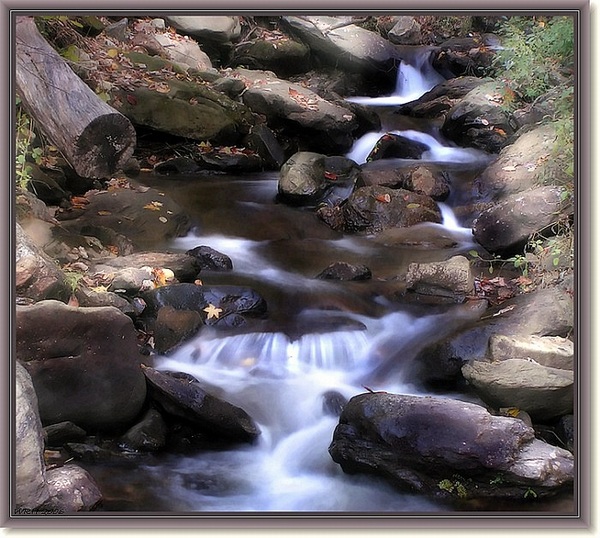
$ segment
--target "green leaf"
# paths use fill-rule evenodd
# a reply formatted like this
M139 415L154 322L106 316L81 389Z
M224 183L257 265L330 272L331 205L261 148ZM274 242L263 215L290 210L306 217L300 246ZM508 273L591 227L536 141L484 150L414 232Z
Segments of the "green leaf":
M555 266L555 267L559 265L560 259L561 258L557 257L553 259L553 266Z
M480 257L477 251L475 250L471 250L467 253L472 257L474 258L478 258Z

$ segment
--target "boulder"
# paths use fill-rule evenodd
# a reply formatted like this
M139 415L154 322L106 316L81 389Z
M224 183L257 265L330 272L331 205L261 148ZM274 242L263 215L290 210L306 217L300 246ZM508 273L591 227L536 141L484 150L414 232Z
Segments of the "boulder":
M87 431L114 431L128 424L138 415L145 400L146 388L140 365L142 358L138 349L137 335L131 319L114 307L85 308L71 307L57 301L42 301L32 306L16 308L16 356L22 361L32 377L38 398L41 421L46 425L67 421L71 421Z
M168 239L186 234L192 223L177 203L154 189L119 188L107 191L90 191L85 197L89 201L80 217L63 222L62 227L70 232L99 237L102 242L103 234L110 236L111 231L127 237L138 249L150 249L153 245L162 244Z
M439 45L439 50L433 59L432 64L434 68L447 78L458 77L472 74L481 76L488 72L492 64L495 57L495 50L487 45L492 44L492 37L484 35L480 37L460 37L452 38L444 42Z
M489 338L488 358L493 362L511 359L523 359L535 362L543 366L570 371L574 371L574 344L572 340L558 336L538 336L534 335L522 336L495 334Z
M48 487L51 497L49 504L50 508L57 511L61 514L65 514L77 512L92 511L99 507L103 497L97 485L92 477L87 471L75 464L66 464L64 466L52 469L47 472L47 477Z
M532 360L517 358L510 358L505 360L490 362L476 360L464 365L462 371L464 377L484 402L496 408L515 407L528 413L534 421L550 419L573 413L574 391L574 372L544 366Z
M422 155L425 151L429 150L429 146L423 143L411 139L398 134L390 133L386 133L379 139L367 157L367 163L375 160L396 158L401 159L420 159Z
M561 187L551 186L541 186L510 195L482 212L475 220L473 224L473 231L474 239L489 252L503 254L514 254L521 253L524 246L528 240L536 234L544 234L554 224L559 221L562 215L572 213L572 202Z
M47 441L45 446L57 448L61 447L66 443L83 441L87 435L85 431L75 424L69 421L66 421L49 425L44 428Z
M472 90L447 112L441 131L449 139L462 146L473 147L491 153L498 153L508 142L510 137L515 133L517 125L510 111L510 106L504 103L510 103L513 95L511 90L504 83L493 81L481 85Z
M273 131L265 125L254 125L251 129L245 140L246 145L260 156L263 166L268 169L279 170L286 159L285 153L281 145L277 139Z
M233 442L244 442L249 443L255 441L260 434L260 429L252 419L244 410L205 392L197 383L193 383L186 379L177 378L148 367L144 367L144 373L147 380L151 398L163 409L166 414L182 419L209 435Z
M200 269L215 271L231 271L233 268L233 264L230 257L213 249L210 246L202 245L186 251L186 254L196 260L196 262Z
M64 273L53 260L48 257L29 237L24 231L20 224L16 222L15 269L15 284L17 296L24 297L37 301L48 299L67 301L70 295L71 291Z
M352 132L358 127L355 116L348 108L329 102L305 87L278 78L270 71L255 71L244 69L237 69L232 72L232 76L244 81L247 90L242 94L243 103L255 113L265 116L270 127L279 129L281 135L299 139L303 149L309 151L317 151L328 154L342 153L348 150L353 142Z
M166 445L167 431L167 426L161 414L156 409L149 409L138 423L131 427L120 439L121 444L131 450L149 452L160 450Z
M38 410L38 401L32 380L26 369L17 361L15 365L16 380L15 387L15 453L14 468L16 472L15 481L15 505L17 509L34 509L44 504L50 498L50 493L46 479L46 473L44 459L44 440L42 427Z
M414 17L408 16L398 16L396 22L392 28L388 31L387 36L390 41L395 44L406 45L419 45L422 39L421 30L421 25L416 21Z
M170 16L166 17L166 21L181 32L195 37L201 42L205 40L220 43L235 41L240 38L241 32L240 17L236 16L204 16Z
M212 68L212 64L208 55L201 50L197 42L191 39L181 38L177 38L168 32L162 33L156 32L153 37L158 42L162 49L164 56L174 63L186 70L192 68L201 71L205 71Z
M430 197L410 192L403 189L390 189L386 187L362 187L354 191L342 209L345 229L350 232L357 232L376 233L388 228L399 227L407 227L423 222L434 222L441 223L441 214L438 206Z
M510 195L525 191L543 184L548 165L552 158L553 149L557 138L555 124L549 123L534 128L522 134L508 146L504 147L494 162L488 165L474 182L482 200L500 201Z
M519 419L491 415L481 406L448 398L423 396L400 395L379 392L358 395L352 398L342 412L329 449L332 458L348 473L366 473L381 476L403 490L420 492L434 497L467 501L484 497L517 499L527 503L528 496L524 494L530 489L534 490L536 498L552 495L573 485L574 476L574 459L572 453L535 439L533 430Z
M360 176L360 167L353 161L344 157L336 156L329 157L318 153L308 152L300 152L295 154L285 162L280 171L280 178L278 184L278 195L284 201L294 205L316 205L322 202L332 206L346 199L351 193Z
M156 352L163 354L173 350L177 346L197 333L203 324L201 316L199 312L187 310L177 310L170 306L166 306L159 309L157 318L154 324L154 339Z
M406 280L407 288L421 294L451 297L458 301L474 294L474 278L469 260L463 256L455 256L443 262L415 263L409 264Z
M371 271L367 266L351 264L344 262L334 262L322 271L316 278L320 279L329 280L353 281L366 280L371 279Z

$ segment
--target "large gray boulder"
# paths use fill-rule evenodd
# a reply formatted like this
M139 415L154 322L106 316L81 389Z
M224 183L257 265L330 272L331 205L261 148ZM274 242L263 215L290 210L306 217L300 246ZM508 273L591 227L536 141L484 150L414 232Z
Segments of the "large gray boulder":
M531 335L527 336L496 334L489 338L488 356L491 361L499 361L508 359L521 358L534 361L540 365L570 371L574 371L574 344L572 340L558 336L541 336Z
M16 380L15 387L15 408L16 412L15 423L15 460L14 464L16 473L15 480L15 503L17 509L34 509L45 503L51 497L46 480L46 473L44 459L44 440L42 427L38 410L38 402L34 387L30 376L26 369L17 361L15 365Z
M97 485L91 475L84 469L74 464L66 464L61 467L50 469L47 473L48 488L52 497L49 504L51 508L61 514L65 514L86 511L91 511L97 508L103 499L103 497Z
M414 17L408 16L398 16L394 25L387 34L388 38L392 43L404 45L419 45L422 39L421 26Z
M69 306L57 301L43 301L31 306L16 308L16 356L22 361L32 377L38 399L41 419L44 425L67 421L71 421L87 431L114 431L130 424L141 411L146 395L146 384L141 368L142 356L138 350L137 333L130 318L114 307L82 308Z
M435 497L467 500L485 497L518 499L527 503L526 491L533 490L536 498L550 495L572 486L574 475L574 459L572 453L535 439L534 431L521 420L510 417L493 416L481 406L448 398L401 395L378 392L358 395L351 399L342 412L329 449L332 458L348 473L367 473L383 477L399 488L424 493Z
M206 16L170 16L166 17L166 21L181 32L195 37L201 42L205 40L220 43L224 43L234 41L240 37L241 33L240 17L236 16Z
M450 259L440 262L414 263L409 264L406 280L407 288L426 295L439 295L461 299L474 293L474 278L469 260L463 256L454 256Z

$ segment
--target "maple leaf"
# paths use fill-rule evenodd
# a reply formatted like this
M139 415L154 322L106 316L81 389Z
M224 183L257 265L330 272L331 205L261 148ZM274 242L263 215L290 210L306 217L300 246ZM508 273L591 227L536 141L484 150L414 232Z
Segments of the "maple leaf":
M207 313L207 320L211 319L212 318L218 319L220 315L223 310L210 303L207 307L202 310Z

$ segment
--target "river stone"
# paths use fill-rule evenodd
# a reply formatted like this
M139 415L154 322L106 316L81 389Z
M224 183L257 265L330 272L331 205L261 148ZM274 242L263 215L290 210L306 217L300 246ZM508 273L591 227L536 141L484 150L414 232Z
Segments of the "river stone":
M474 294L474 278L469 260L463 256L454 256L448 260L440 262L414 263L409 264L406 280L407 288L423 294L451 296L457 298L462 298Z
M420 45L422 37L421 32L421 26L414 17L408 16L398 16L395 25L390 29L387 35L388 39L394 44L407 45Z
M574 343L569 339L556 336L519 336L495 334L490 337L488 351L488 357L493 362L516 358L531 360L543 366L571 371L574 371Z
M167 32L162 33L156 32L153 36L162 48L163 54L171 61L186 70L190 68L196 69L199 71L205 71L212 68L212 64L208 55L202 51L196 41L189 39L177 39Z
M245 140L245 145L257 153L262 160L263 164L267 169L280 170L286 159L285 153L281 145L277 139L273 131L267 125L259 124L252 127ZM242 84L243 90L246 86Z
M146 387L140 364L143 357L138 350L137 333L130 318L113 307L84 308L72 307L56 301L42 301L32 306L16 308L16 354L31 374L38 397L41 420L46 425L66 421L71 421L87 431L113 431L129 424L140 412L146 396Z
M44 440L42 427L39 414L37 397L31 377L27 371L17 360L15 366L16 381L15 386L15 458L14 467L16 471L15 484L15 503L17 509L34 509L45 503L49 499L50 494L46 480L46 473L43 455L44 449Z
M244 410L205 392L198 384L189 382L185 379L178 379L148 367L143 368L147 380L151 398L168 414L188 421L202 431L217 438L221 438L235 442L253 442L260 434L260 429L253 420Z
M159 309L157 318L154 324L154 335L155 349L158 353L163 354L170 352L180 344L195 335L199 330L202 325L202 320L201 315L197 311L185 310L177 310L170 306L166 306Z
M20 224L16 222L15 276L16 295L39 301L46 299L68 300L71 290L62 271L53 260L40 249L35 244L24 231Z
M474 361L464 365L461 370L465 378L474 388L483 401L497 408L504 407L516 407L525 411L535 420L546 420L562 416L573 412L574 391L574 377L573 372L541 365L531 360L515 358L494 362Z
M478 190L484 200L500 201L513 194L519 193L538 186L544 182L548 164L552 162L552 153L557 138L555 124L549 123L537 127L521 135L511 144L503 148L496 160L487 166L475 181Z
M572 484L574 476L574 461L571 453L535 439L533 430L519 419L491 415L481 406L448 398L391 394L382 392L361 394L353 397L343 409L328 452L346 473L368 473L384 477L397 487L438 497L473 499L484 497L506 497L523 500L528 489L533 487L538 497L552 494Z
M84 430L72 422L68 421L64 421L56 424L52 424L45 427L44 431L47 439L46 444L47 447L61 447L68 442L76 442L83 441L87 434Z
M371 270L365 265L350 264L345 262L334 262L324 269L316 278L326 280L357 281L371 279Z
M183 175L196 176L202 169L194 159L184 156L180 156L166 160L155 165L153 169L155 173L166 176L173 175L179 176Z
M149 409L142 418L140 422L131 427L120 439L121 443L131 450L152 452L162 449L166 444L167 430L167 426L161 414L156 409Z
M216 271L231 271L233 268L233 264L230 257L208 246L202 245L186 251L186 254L196 260L199 267L201 269Z
M103 497L97 485L92 477L87 471L75 464L67 464L60 467L52 469L47 472L47 479L49 491L51 495L49 505L52 509L57 510L62 514L77 512L92 511L98 507L103 499Z
M323 412L328 415L336 417L339 417L344 407L348 402L347 398L346 398L340 393L336 391L327 391L322 395L323 401Z
M560 219L561 214L572 214L573 210L570 198L565 196L562 188L554 186L543 186L510 195L482 212L475 220L473 224L473 233L475 240L489 252L503 255L520 253L526 242L535 234L544 232Z
M193 36L201 41L205 40L223 43L234 41L240 37L241 33L240 17L236 16L206 16L170 16L166 17L166 21L181 32Z
M116 293L110 291L94 290L81 285L79 285L75 291L74 296L79 306L84 307L114 307L127 315L135 315L135 309L129 301Z
M357 232L376 233L388 228L412 226L422 222L431 222L442 223L441 213L438 206L430 197L411 192L403 189L391 189L374 185L373 187L362 187L354 191L342 208L345 229L349 232Z
M425 144L397 134L391 133L386 133L379 139L367 157L367 162L383 159L389 159L393 158L404 159L420 159L423 153L430 148Z
M474 147L489 153L498 153L507 144L509 139L516 131L516 122L504 104L512 95L511 90L503 83L495 81L480 85L471 91L447 112L441 131L446 137L462 146Z

